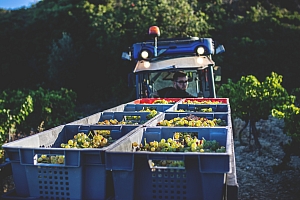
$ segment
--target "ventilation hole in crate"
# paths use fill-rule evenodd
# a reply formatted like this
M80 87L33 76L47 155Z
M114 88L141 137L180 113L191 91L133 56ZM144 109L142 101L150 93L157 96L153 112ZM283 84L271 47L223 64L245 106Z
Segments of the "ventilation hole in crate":
M50 167L46 166L40 169L38 176L39 178L38 182L39 184L39 193L42 199L51 199L55 200L56 199L62 200L66 200L70 199L70 192L68 172L65 172L66 168L54 167ZM52 179L59 180L61 181L52 181Z
M168 200L187 199L186 176L186 171L181 169L177 170L171 169L167 169L169 170L153 171L152 174L152 198L155 199L164 199Z

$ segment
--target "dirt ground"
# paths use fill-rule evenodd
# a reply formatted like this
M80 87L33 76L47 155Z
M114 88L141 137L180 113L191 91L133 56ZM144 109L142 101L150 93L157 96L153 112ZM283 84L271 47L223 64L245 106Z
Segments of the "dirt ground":
M282 130L284 125L283 121L271 117L267 120L262 120L256 124L257 127L260 132L259 140L262 146L260 155L257 150L253 150L252 145L243 146L240 143L237 135L234 140L235 146L235 155L236 161L237 179L239 186L239 199L242 200L295 200L300 198L300 158L297 156L292 156L290 161L286 169L282 171L274 172L273 167L281 163L284 153L280 143L286 144L290 138L284 134ZM237 119L234 121L236 134L244 124L243 121ZM242 134L243 142L249 142L248 135L248 129L245 129Z

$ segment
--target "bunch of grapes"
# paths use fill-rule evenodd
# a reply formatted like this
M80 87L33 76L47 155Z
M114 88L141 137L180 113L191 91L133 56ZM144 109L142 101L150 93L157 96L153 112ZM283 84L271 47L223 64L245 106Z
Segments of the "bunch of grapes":
M187 100L182 103L187 104L222 104L222 102L221 101L217 101L205 100L200 101L202 100Z
M195 108L195 111L208 112L213 112L213 109L211 108Z
M185 165L183 160L152 160L151 165L153 167L184 167Z
M175 102L176 101L161 99L156 99L158 100L154 100L152 104L174 104Z
M124 125L128 124L135 125L143 123L140 119L142 117L138 116L124 116L123 120L121 121L116 120L118 119L113 119L105 120L97 122L98 125Z
M83 132L75 134L73 139L68 140L68 142L67 144L63 143L61 145L62 148L102 148L107 146L113 143L114 141L110 135L110 130L92 130L94 131L90 131L88 135L87 135Z
M108 119L110 120L106 120L100 121L96 124L101 125L117 125L122 123L120 122L116 119Z
M156 116L158 113L155 108L147 107L143 107L143 109L139 111L142 112L151 112L145 117L149 120Z
M170 120L164 120L157 123L157 126L176 126L195 127L209 127L222 126L226 126L226 121L221 119L216 119L210 120L204 117L199 117L192 115L188 115L190 116L182 117L177 117Z
M215 140L210 141L206 141L204 138L200 139L197 138L197 133L181 132L175 132L172 138L165 139L163 138L159 141L155 141L155 140L148 143L147 143L145 138L144 144L138 144L137 142L133 142L132 145L134 151L141 151L162 152L225 152L226 150L224 146L220 146L218 142Z
M195 108L195 110L188 110L180 109L176 111L181 112L194 112L192 111L198 112L196 111L205 112L213 112L212 108Z
M38 160L38 163L55 164L64 164L65 157L63 156L65 155L55 155L47 156L46 154L42 154L39 158L38 156L37 162Z

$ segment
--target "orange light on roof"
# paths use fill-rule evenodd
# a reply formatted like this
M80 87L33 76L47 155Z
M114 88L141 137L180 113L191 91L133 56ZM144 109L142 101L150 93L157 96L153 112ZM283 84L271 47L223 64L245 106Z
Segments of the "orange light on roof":
M158 26L151 26L149 29L149 35L160 36L160 31Z

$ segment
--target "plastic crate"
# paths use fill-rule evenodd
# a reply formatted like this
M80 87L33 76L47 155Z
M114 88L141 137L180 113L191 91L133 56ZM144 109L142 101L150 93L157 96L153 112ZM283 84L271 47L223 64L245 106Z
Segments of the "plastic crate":
M124 121L122 120L127 121L131 123L136 123L134 124L140 125L144 124L145 125L152 122L150 121L152 121L162 113L158 112L158 114L152 118L151 119L147 119L147 115L151 114L149 113L151 112L140 112L130 111L127 111L123 112L102 112L98 121L98 122L102 122L106 120L115 119L119 122ZM135 116L140 118L136 120L132 119L128 119L130 116L130 118ZM132 124L123 124L123 126L130 125Z
M152 121L147 124L149 126L157 126L158 123L164 120L170 120L178 117L180 118L187 117L191 115L193 115L197 117L203 117L209 119L209 120L218 119L225 120L223 121L227 124L223 127L232 127L231 117L230 113L226 112L205 113L195 112L196 113L189 112L165 112L158 116Z
M180 102L182 103L186 103L190 102L190 104L194 104L191 102L203 103L208 104L210 104L206 102L220 102L222 104L229 104L229 99L227 98L186 98L182 101Z
M79 148L60 148L60 143L67 143L73 136L79 132L83 132L87 133L91 130L110 130L112 139L116 142L124 137L139 126L100 126L96 125L92 126L67 125L61 126L12 142L2 145L11 162L16 194L20 197L38 197L44 199L104 199L113 194L112 176L110 172L106 171L105 162L105 152L109 146L102 148L87 148L83 149ZM65 159L63 164L51 164L37 163L36 158L43 154L50 155L63 155Z
M159 112L163 112L170 108L171 107L175 105L173 104L140 104L126 103L128 104L123 104L106 110L102 112L139 112L144 109L147 108L153 109Z
M175 105L171 104L127 104L124 109L124 111L137 111L142 110L146 108L154 109L155 110L159 112L163 112L172 107L173 106Z
M113 146L106 151L106 164L107 170L112 170L115 193L115 200L132 199L141 199L145 200L160 199L180 199L221 200L222 198L225 174L230 172L230 156L232 156L231 129L227 128L203 128L181 127L176 128L166 127L147 127L140 128L123 140ZM132 152L132 142L143 142L145 137L148 142L154 140L159 141L163 138L166 139L173 136L174 132L197 132L199 138L203 137L207 140L215 140L226 147L226 153L210 153L188 152L154 152L142 151ZM184 160L185 167L173 167L151 168L149 164L150 160Z
M212 112L230 112L229 105L227 104L175 104L175 105L166 110L166 112L179 112L178 110L182 109L185 112L204 112L200 110L202 109L211 108L212 110Z
M169 104L173 104L181 100L181 98L141 98L143 99L138 99L133 101L132 103L135 104L152 104L157 100L165 100L169 102L173 102Z
M85 117L75 121L68 123L68 125L92 125L96 124L99 120L100 116L101 116L102 112L97 112L99 113L96 113L92 115Z

